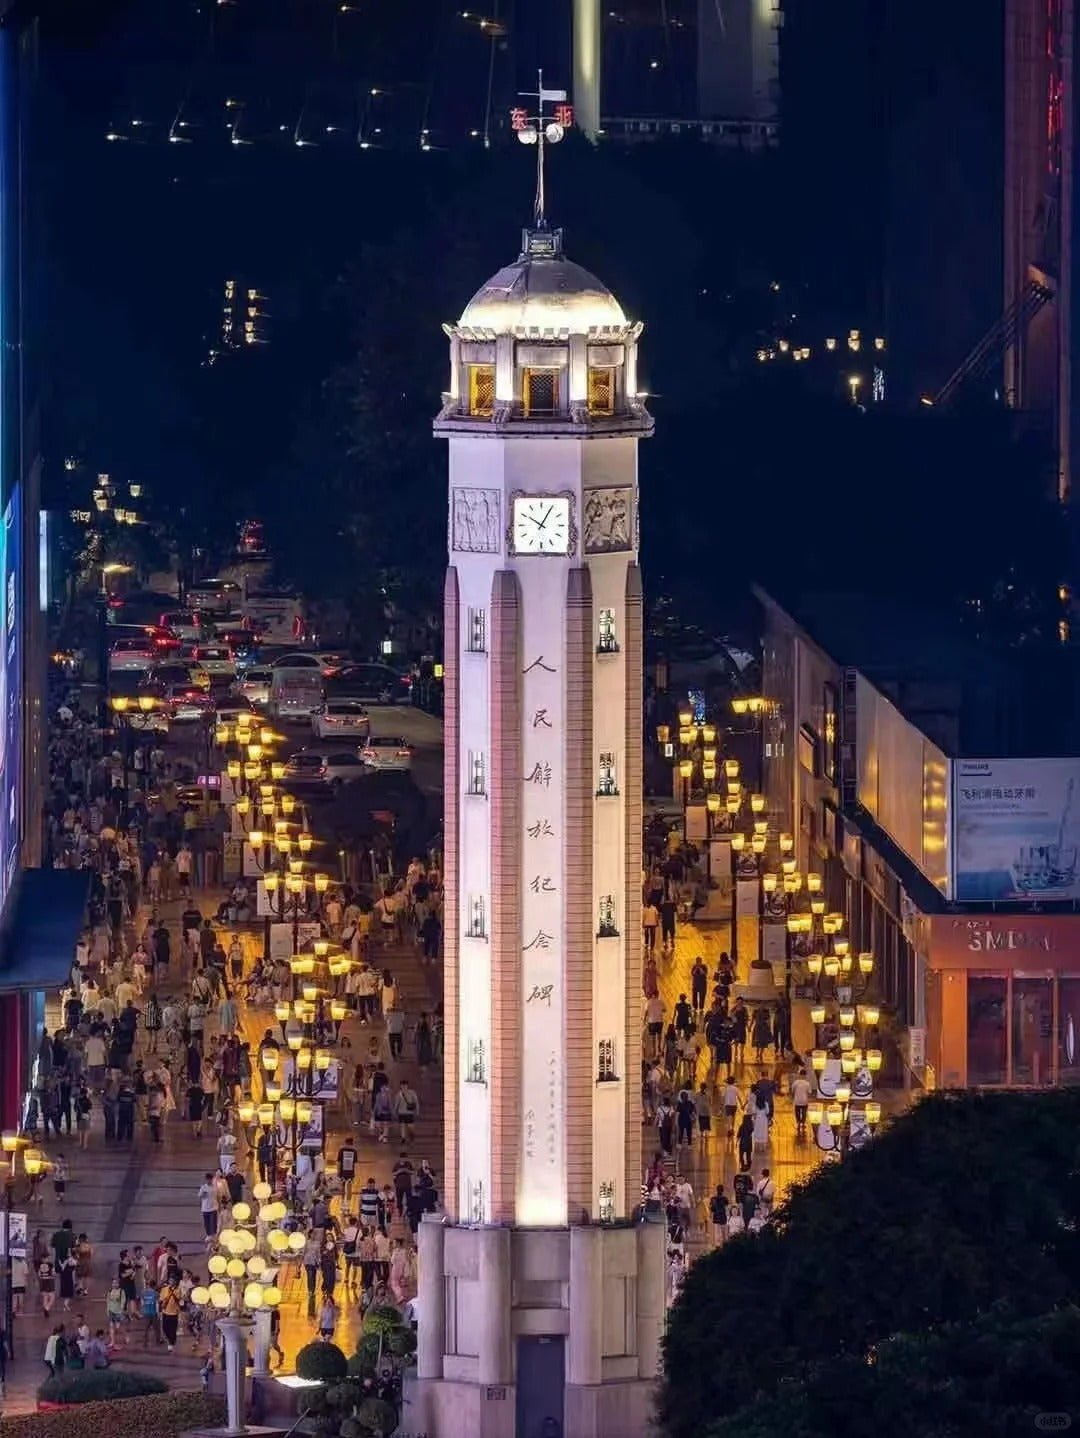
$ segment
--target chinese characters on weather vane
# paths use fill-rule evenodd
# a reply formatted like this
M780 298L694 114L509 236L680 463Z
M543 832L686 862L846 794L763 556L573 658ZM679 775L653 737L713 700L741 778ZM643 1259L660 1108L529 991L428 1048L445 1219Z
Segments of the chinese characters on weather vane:
M574 120L573 107L568 103L566 90L544 89L542 71L538 71L538 92L524 92L523 99L538 99L537 114L529 115L527 107L516 107L511 112L511 125L521 143L537 147L537 174L534 210L534 222L537 229L546 228L544 155L545 145L559 143ZM553 107L550 114L545 113L545 104Z

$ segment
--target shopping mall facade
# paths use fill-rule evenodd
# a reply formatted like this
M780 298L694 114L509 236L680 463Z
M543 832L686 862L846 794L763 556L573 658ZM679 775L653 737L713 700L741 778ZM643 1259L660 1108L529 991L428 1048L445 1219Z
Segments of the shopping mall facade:
M1080 1081L1080 745L1070 753L1066 726L1073 660L1017 674L1012 661L987 658L935 615L888 610L835 595L804 597L786 607L759 589L764 639L762 744L766 794L779 826L795 835L800 868L822 872L830 907L844 913L853 948L875 953L875 988L894 1065L915 1088L1048 1085ZM1032 685L1049 685L1046 703Z
M0 646L0 1128L15 1128L23 1110L44 1020L46 996L57 992L70 973L78 931L84 920L88 886L84 875L42 869L42 813L47 779L46 688L47 640L47 529L41 505L42 464L39 439L38 376L40 247L34 243L34 174L33 149L37 31L33 5L11 0L0 2Z

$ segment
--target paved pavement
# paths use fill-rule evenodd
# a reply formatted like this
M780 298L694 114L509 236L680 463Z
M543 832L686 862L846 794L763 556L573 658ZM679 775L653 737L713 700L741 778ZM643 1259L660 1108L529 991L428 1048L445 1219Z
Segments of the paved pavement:
M163 1234L179 1244L182 1265L205 1277L205 1241L196 1193L205 1173L216 1165L216 1130L209 1124L201 1141L192 1137L189 1125L172 1114L164 1126L164 1143L152 1145L145 1125L138 1126L133 1146L105 1145L100 1108L96 1108L88 1150L52 1138L44 1147L50 1157L63 1153L70 1170L64 1203L57 1202L50 1183L43 1186L43 1204L30 1216L30 1230L42 1229L46 1241L65 1216L71 1218L76 1232L86 1231L96 1249L87 1295L72 1303L71 1322L84 1312L92 1328L105 1325L104 1297L120 1248L140 1244L149 1252ZM402 1062L390 1062L381 1019L362 1029L355 1017L343 1024L340 1054L346 1064L354 1063L373 1032L380 1035L393 1085L407 1076L419 1094L421 1110L412 1147L413 1161L426 1156L438 1175L442 1152L442 1078L436 1067L422 1071L416 1063L412 1031L421 1012L432 1012L441 985L440 970L422 966L412 943L396 943L371 955L383 967L391 967L397 981L399 1002L410 1018ZM15 1361L9 1365L3 1414L33 1411L36 1387L46 1374L40 1358L50 1326L36 1306L32 1279L24 1316L15 1321ZM377 1144L364 1127L353 1129L351 1108L346 1100L328 1110L326 1151L333 1157L347 1132L356 1140L361 1183L371 1174L380 1185L389 1182L398 1147ZM201 1356L182 1344L170 1355L162 1347L143 1348L140 1329L133 1331L131 1348L121 1350L116 1363L157 1374L176 1387L197 1387ZM291 1369L297 1350L314 1336L295 1267L283 1274L281 1343L285 1353L284 1371ZM254 1049L274 1015L243 1006L242 1030ZM349 1353L360 1329L356 1304L344 1304L336 1339ZM180 903L162 906L177 952ZM261 925L243 935L250 956L262 947ZM195 895L205 915L215 911L221 894ZM251 1185L257 1178L244 1144L239 1151ZM407 1230L398 1223L391 1236L407 1237ZM54 1321L68 1321L58 1302ZM177 972L170 987L179 987L181 974Z

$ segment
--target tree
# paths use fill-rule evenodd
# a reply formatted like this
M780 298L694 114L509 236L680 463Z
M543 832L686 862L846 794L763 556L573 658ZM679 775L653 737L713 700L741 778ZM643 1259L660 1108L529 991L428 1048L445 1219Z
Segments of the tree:
M1071 1306L1037 1317L1018 1317L1001 1308L966 1323L947 1324L928 1332L900 1335L875 1347L870 1359L847 1355L811 1366L803 1377L752 1403L705 1429L705 1438L862 1438L869 1433L895 1431L901 1413L903 1432L911 1438L1007 1438L1038 1431L1040 1417L1066 1415L1074 1422L1080 1417L1080 1310Z
M803 1375L807 1365L849 1356L861 1362L892 1335L925 1333L940 1323L968 1321L998 1302L1007 1302L1019 1317L1034 1315L1080 1298L1080 1249L1076 1226L1080 1203L1076 1134L1080 1120L1080 1089L1044 1094L932 1095L843 1163L827 1166L793 1189L768 1233L732 1242L693 1265L668 1327L660 1414L669 1438L691 1438L710 1422Z

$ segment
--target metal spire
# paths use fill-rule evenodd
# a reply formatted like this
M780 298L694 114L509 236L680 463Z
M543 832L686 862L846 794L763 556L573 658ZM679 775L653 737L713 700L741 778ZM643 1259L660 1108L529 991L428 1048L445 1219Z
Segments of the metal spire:
M524 92L523 99L538 99L536 114L530 115L525 107L514 108L511 113L512 127L521 143L536 146L537 154L536 186L534 204L534 225L537 230L547 230L545 182L545 146L560 142L564 136L566 128L573 124L573 109L567 102L567 92L563 90L544 90L542 71L538 71L538 92ZM545 103L554 106L551 114L545 114Z

